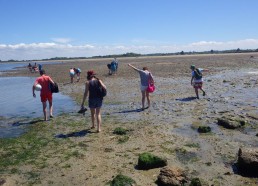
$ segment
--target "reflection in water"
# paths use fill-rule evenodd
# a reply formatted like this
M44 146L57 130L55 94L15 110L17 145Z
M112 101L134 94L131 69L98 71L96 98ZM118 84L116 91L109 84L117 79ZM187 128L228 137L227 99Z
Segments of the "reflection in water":
M31 118L40 117L43 115L42 110L42 104L40 100L40 92L35 91L36 93L36 98L33 98L32 93L32 86L36 78L24 77L4 77L0 79L0 85L1 89L0 94L0 101L1 105L0 110L0 116L9 117L29 117ZM71 111L75 107L75 103L67 96L58 93L53 95L54 115Z
M26 119L21 123L25 123L32 118L43 117L42 106L40 99L40 92L36 92L36 98L33 98L32 93L32 86L36 78L34 77L0 77L0 85L1 89L0 94L0 116L6 118L0 120L0 138L12 135L13 137L12 133L18 133L16 136L20 134L19 129L26 128L26 125L21 125L17 126L11 124L14 123L20 118ZM70 111L76 110L76 105L70 97L60 94L62 93L53 94L53 107L54 109L53 114L56 115L63 113L72 112ZM15 130L16 132L12 131Z

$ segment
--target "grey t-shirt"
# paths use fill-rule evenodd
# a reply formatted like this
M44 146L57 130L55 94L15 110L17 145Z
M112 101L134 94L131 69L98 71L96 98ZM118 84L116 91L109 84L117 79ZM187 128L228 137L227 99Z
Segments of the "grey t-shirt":
M150 76L150 72L146 70L144 70L146 71L142 70L137 71L139 72L141 81L141 85L144 86L148 86L148 84Z

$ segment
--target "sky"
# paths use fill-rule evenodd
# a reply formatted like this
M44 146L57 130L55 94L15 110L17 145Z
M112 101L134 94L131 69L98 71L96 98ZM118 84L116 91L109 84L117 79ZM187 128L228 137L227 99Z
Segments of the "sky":
M258 0L0 0L0 60L24 60L43 59L57 57L88 57L101 55L120 54L131 52L143 54L158 53L168 53L181 52L237 49L258 49Z

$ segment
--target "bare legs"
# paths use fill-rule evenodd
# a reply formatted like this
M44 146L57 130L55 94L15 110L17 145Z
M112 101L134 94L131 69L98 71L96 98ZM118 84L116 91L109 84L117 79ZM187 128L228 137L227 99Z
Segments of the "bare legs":
M46 102L42 102L43 107L44 119L46 122L47 120L47 113L46 109L47 105Z
M92 108L90 109L91 111L92 127L90 128L95 128L95 117L97 120L97 131L100 132L101 130L101 112L100 108Z
M141 91L142 93L142 109L145 109L145 97L147 97L148 107L147 108L151 107L150 106L150 102L149 91L148 93L145 89L145 91Z
M195 91L197 99L199 99L198 88L195 88ZM203 96L205 96L205 91L201 88L199 89L203 92Z
M47 108L46 110L47 106L47 103L46 102L42 102L44 116L44 120L47 121ZM52 101L49 101L49 107L50 117L53 117L53 106Z
M77 76L77 82L81 81L80 80L80 73L78 73Z
M49 101L49 107L50 117L53 117L53 106L52 101Z

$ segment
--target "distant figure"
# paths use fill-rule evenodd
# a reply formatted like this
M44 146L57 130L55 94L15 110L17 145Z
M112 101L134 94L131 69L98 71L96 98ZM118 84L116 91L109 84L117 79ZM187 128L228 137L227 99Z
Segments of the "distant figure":
M40 64L38 64L38 66L39 72L42 68L42 65Z
M91 111L92 127L90 128L95 128L95 117L97 120L97 132L100 132L101 130L101 108L103 100L103 97L100 97L98 94L98 90L101 85L105 90L106 88L106 87L102 81L96 77L96 76L95 72L91 70L87 72L87 80L85 84L85 89L83 99L81 106L81 110L84 110L84 103L88 95L89 95L89 99L88 101L89 107Z
M32 66L30 62L28 66L30 72L32 72Z
M73 83L74 75L75 77L75 72L73 68L70 68L69 73L71 79L71 83Z
M117 74L118 68L118 62L117 58L114 58L115 66L116 64L115 74Z
M116 64L115 60L114 59L111 63L111 74L115 74L116 72L116 67L117 69Z
M38 72L38 68L36 62L32 68L34 72Z
M49 76L45 75L45 70L41 69L40 74L41 76L36 79L32 88L33 96L34 97L36 97L35 90L35 88L37 84L40 84L42 88L40 94L42 105L43 106L44 120L47 121L47 110L46 112L47 103L46 103L48 100L49 104L49 108L50 118L53 118L53 109L52 98L52 94L49 88L49 83L55 84L54 83L54 82Z
M151 73L149 72L147 67L143 67L143 70L141 70L137 68L130 64L127 65L129 66L135 70L139 72L141 83L140 90L141 88L142 98L142 110L147 109L150 107L150 101L149 92L147 90L149 82L155 83L154 82L153 77ZM147 97L148 107L145 108L145 97Z
M80 78L81 71L80 68L73 68L74 71L77 77L77 82L79 82Z
M199 99L198 89L199 89L203 92L203 96L207 95L206 94L206 93L203 89L202 87L203 83L202 72L210 71L207 69L196 68L195 65L191 65L190 70L191 68L192 72L191 85L194 87L196 95L196 98Z
M109 70L108 74L111 75L112 75L111 68L111 64L107 64L108 70Z

